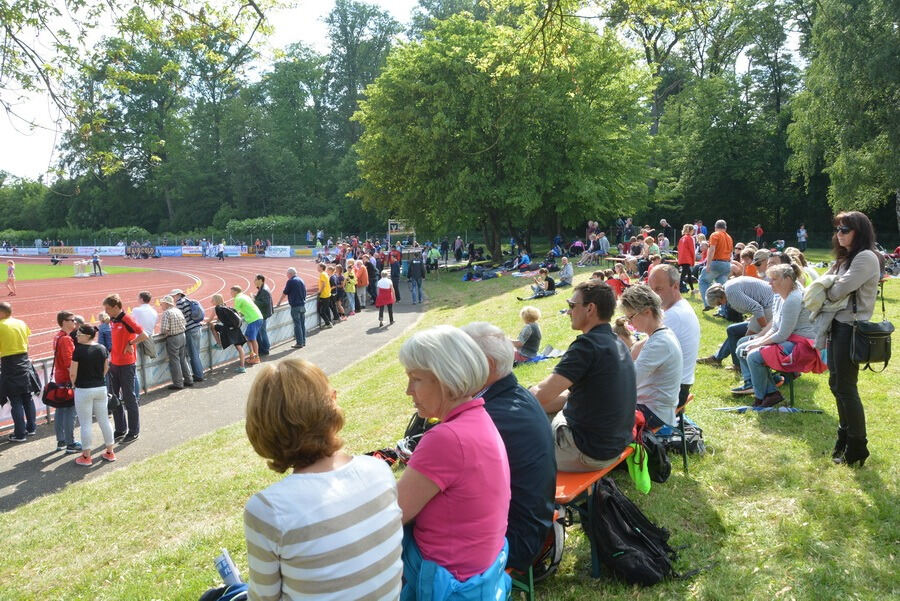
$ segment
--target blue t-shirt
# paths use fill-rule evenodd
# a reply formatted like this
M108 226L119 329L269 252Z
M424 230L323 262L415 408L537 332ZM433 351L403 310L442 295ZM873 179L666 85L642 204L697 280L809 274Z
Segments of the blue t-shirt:
M305 301L307 294L305 285L301 278L294 276L288 280L282 294L287 294L289 303L291 307L296 307L298 306L305 307Z

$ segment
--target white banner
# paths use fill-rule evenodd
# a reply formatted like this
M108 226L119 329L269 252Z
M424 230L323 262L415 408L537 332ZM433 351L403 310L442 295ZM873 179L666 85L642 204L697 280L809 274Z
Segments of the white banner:
M270 246L266 248L265 255L267 257L283 258L287 258L291 256L291 246Z
M182 246L182 256L202 256L202 250L201 246Z
M89 256L93 254L96 249L99 256L124 256L126 247L124 246L75 246L73 254L78 255Z
M8 254L22 256L36 256L42 254L46 254L49 249L38 248L30 247L25 247L21 248L18 248L2 251L2 254ZM44 253L40 252L44 250Z

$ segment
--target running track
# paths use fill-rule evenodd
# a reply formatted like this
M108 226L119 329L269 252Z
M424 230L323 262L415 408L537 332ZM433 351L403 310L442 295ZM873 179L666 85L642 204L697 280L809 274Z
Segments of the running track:
M283 258L232 257L222 261L197 257L172 257L143 260L132 260L116 257L105 257L102 265L149 268L153 271L126 273L86 278L64 278L22 281L17 282L18 296L3 298L11 303L14 316L26 322L32 331L29 341L29 354L33 359L52 355L52 337L57 330L56 313L61 310L68 310L81 315L88 321L95 320L98 313L102 311L102 300L111 293L119 293L126 309L139 305L138 292L148 290L154 298L153 303L176 287L181 289L208 309L213 306L211 296L219 292L230 302L229 287L239 285L246 290L252 288L255 274L263 274L273 296L273 302L277 302L286 279L286 268L294 266L306 284L309 294L317 290L318 273L314 261L308 257ZM47 257L29 257L15 256L16 263L30 262L47 263ZM68 258L59 267L68 274L73 274L72 259Z

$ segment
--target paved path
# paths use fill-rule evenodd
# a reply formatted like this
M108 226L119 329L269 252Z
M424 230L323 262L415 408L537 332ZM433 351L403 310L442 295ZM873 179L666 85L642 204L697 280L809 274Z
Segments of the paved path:
M117 462L109 464L102 461L96 451L94 464L91 468L75 465L75 456L56 451L55 427L40 420L36 436L25 443L9 443L4 435L0 440L0 511L8 511L41 496L59 491L70 483L97 477L159 453L186 441L243 419L246 398L253 380L255 367L248 367L246 374L236 374L234 367L228 366L207 373L205 380L192 388L176 392L165 390L151 391L141 399L141 434L139 440L127 446L117 445ZM328 330L317 331L311 334L304 349L296 350L290 348L290 342L274 347L267 361L275 361L287 357L301 357L319 365L326 373L333 374L375 351L402 334L417 323L424 311L422 305L413 306L405 302L394 306L395 325L379 329L377 311L371 307ZM102 438L98 426L94 424L94 449L102 449ZM76 424L75 435L77 441L80 437L80 428Z

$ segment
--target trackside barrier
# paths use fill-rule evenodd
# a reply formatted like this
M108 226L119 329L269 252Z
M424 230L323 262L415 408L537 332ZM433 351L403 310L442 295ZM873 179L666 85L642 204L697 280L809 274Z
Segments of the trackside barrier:
M139 353L137 371L143 392L172 383L165 346L165 338L155 334L153 340L158 355L152 359ZM214 337L207 326L202 326L200 355L205 369L220 367L238 360L238 353L232 346L227 349L213 349ZM294 340L293 323L288 304L275 309L273 314L266 322L269 339L272 346ZM317 309L317 296L311 296L306 299L306 309L305 318L307 333L314 331L320 327ZM52 356L33 361L38 375L43 383L47 382L52 375ZM9 402L0 409L0 431L12 428L12 422ZM38 419L43 416L46 422L50 421L51 409L44 406L39 393L34 396Z

